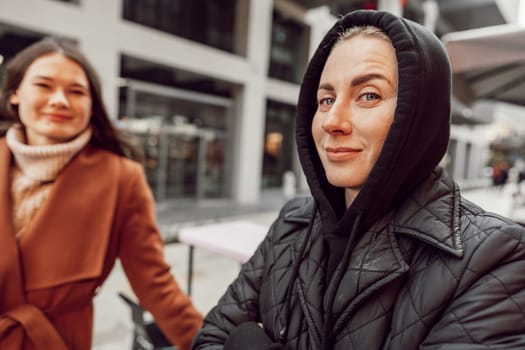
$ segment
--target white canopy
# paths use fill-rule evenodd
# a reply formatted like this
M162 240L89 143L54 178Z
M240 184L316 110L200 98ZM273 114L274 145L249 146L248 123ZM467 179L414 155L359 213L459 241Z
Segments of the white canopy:
M525 28L515 25L507 24L458 32L449 33L443 36L442 40L451 60L454 77L454 86L455 94L467 104L472 104L475 100L486 99L501 101L525 106Z

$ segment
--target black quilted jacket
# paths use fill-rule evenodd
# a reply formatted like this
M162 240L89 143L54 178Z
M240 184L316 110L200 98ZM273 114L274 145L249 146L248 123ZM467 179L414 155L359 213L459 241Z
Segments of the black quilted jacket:
M282 349L361 349L365 350L386 349L408 350L413 349L525 349L525 233L522 227L464 200L455 184L438 166L446 151L449 140L451 93L451 75L448 57L438 38L416 23L379 11L357 11L342 17L325 36L312 58L305 73L297 107L296 134L297 149L312 197L293 200L284 207L265 240L205 320L204 327L193 343L193 349L257 350ZM312 119L317 109L317 88L325 62L341 32L356 25L380 27L392 41L398 64L398 97L394 118L380 155L359 193L347 209L344 199L344 190L329 184L316 151L311 131Z
M334 306L336 317L333 324L334 336L333 349L403 349L525 349L525 236L521 227L502 217L485 211L461 197L454 183L445 175L435 171L397 211L388 214L371 227L361 238L353 251L350 265L346 268ZM277 343L282 329L288 328L287 343L289 349L320 349L323 309L324 261L319 218L315 218L310 236L311 245L302 261L296 278L292 281L292 264L299 259L298 252L305 238L313 202L311 198L294 199L286 205L264 241L219 302L206 318L205 325L194 344L194 349L221 349L230 332L241 323L254 320L262 324L267 335ZM289 309L286 313L286 290L293 282L294 288Z

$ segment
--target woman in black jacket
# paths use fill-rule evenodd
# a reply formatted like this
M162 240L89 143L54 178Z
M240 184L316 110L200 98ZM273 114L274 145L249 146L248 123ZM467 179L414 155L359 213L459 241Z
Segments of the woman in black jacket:
M438 165L447 150L450 128L451 76L448 58L439 40L420 25L381 11L356 11L341 18L326 35L313 57L304 76L297 111L296 135L299 155L313 198L296 198L285 205L266 238L206 319L203 327L193 344L193 349L525 349L525 233L522 227L505 218L486 211L462 198L459 188Z

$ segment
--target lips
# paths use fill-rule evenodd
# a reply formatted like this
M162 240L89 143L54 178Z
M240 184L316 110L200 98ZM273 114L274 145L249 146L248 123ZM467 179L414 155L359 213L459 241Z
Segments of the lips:
M327 159L331 161L341 161L349 159L357 156L362 150L363 149L348 147L326 147L325 150Z
M48 119L52 121L59 121L57 122L63 121L67 121L73 118L71 116L57 113L45 113L44 116Z

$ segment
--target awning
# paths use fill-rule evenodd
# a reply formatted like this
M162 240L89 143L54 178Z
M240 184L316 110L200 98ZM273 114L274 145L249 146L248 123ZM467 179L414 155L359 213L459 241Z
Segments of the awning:
M449 33L443 36L442 40L451 59L453 74L453 90L455 97L468 106L479 100L492 100L525 106L525 27L507 24L458 32Z

